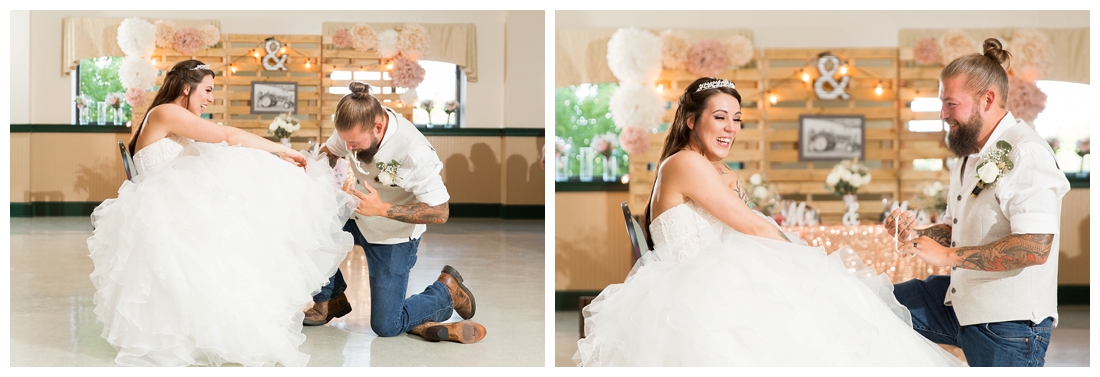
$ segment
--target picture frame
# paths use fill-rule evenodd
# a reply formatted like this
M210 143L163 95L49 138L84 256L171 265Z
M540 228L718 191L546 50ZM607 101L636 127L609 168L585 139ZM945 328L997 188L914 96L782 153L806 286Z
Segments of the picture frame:
M286 113L297 114L297 103L298 83L294 82L283 82L253 81L251 84L251 114L279 114Z
M861 161L865 158L866 124L864 115L799 115L799 161L840 160L850 159L858 157Z

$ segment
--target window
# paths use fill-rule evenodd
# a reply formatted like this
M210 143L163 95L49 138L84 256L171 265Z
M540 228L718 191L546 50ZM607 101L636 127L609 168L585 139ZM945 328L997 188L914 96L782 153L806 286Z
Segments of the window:
M1054 149L1057 163L1064 172L1090 172L1090 154L1082 156L1077 153L1079 141L1087 141L1090 137L1090 110L1092 106L1090 99L1090 85L1066 82L1043 80L1039 80L1035 83L1047 97L1045 109L1039 113L1033 124L1038 134L1048 140Z
M624 177L629 171L629 155L618 146L618 128L614 125L608 108L611 95L619 85L618 84L586 84L557 88L555 95L555 134L558 139L558 149L561 155L555 163L557 181L606 182L621 182L628 179ZM597 150L600 146L599 138L612 138L611 149L604 154Z
M461 127L464 111L462 104L465 74L457 65L448 63L422 60L418 62L425 70L424 80L416 89L418 100L417 104L406 104L413 106L413 123L420 127L434 128L439 127ZM355 80L359 81L382 80L390 80L390 74L386 72L359 70L361 71L335 71L330 75L331 80ZM395 94L399 95L405 92L404 88L384 87L376 87L372 85L372 94ZM346 85L327 88L329 93L338 94L348 94L349 90ZM450 101L455 101L458 105L457 110L450 114L446 112L445 104ZM397 96L382 99L383 105L392 107L394 102L399 101ZM421 104L426 100L432 100L433 106L430 114Z
M78 124L103 125L122 125L129 121L132 113L130 106L125 100L125 90L120 82L118 73L123 57L100 57L81 60L74 81L73 118ZM108 104L109 96L114 97L111 101L117 101L118 109ZM81 99L87 105L82 109L79 103Z

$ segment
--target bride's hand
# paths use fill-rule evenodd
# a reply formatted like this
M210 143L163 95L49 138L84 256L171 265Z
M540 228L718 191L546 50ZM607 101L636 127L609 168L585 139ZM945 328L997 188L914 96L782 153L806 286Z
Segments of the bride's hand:
M287 151L275 152L275 155L284 160L295 165L300 167L304 167L307 163L306 159L304 155L297 151L288 149Z

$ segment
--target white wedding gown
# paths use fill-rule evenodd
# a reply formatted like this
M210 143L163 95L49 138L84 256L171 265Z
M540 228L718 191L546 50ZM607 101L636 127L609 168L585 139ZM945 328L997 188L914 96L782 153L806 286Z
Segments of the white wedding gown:
M310 356L297 350L306 337L301 333L304 309L353 247L352 236L340 230L352 212L346 204L353 198L335 188L327 158L312 156L305 171L259 149L198 142L173 135L150 144L133 156L140 175L120 186L118 198L104 201L92 214L94 230L87 243L95 269L90 276L96 290L94 297L95 312L103 325L102 336L118 350L116 364L135 366L169 366L239 364L247 366L305 366Z
M579 366L963 366L961 361L912 330L908 311L895 300L889 279L858 261L842 261L843 249L828 255L823 248L788 243L742 234L720 222L691 200L662 212L650 225L655 249L641 258L623 283L609 286L584 309L586 337L580 340L573 359ZM801 241L795 234L788 234L789 239Z

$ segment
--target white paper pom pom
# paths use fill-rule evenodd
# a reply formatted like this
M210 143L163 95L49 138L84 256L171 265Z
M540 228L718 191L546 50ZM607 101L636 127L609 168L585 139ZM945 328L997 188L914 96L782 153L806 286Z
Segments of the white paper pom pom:
M411 88L400 94L399 98L402 103L406 106L416 106L418 99L418 95L416 90Z
M119 79L123 87L128 88L135 88L143 90L148 90L152 88L156 82L157 70L153 63L144 57L136 56L127 56L121 63L119 69Z
M622 82L626 82L642 84L650 84L655 83L661 72L662 42L659 37L648 31L631 27L618 29L608 42L607 57L608 65L613 74Z
M148 21L140 18L128 18L123 20L118 29L117 37L117 41L121 49L126 55L130 55L147 58L151 56L155 50L156 26Z
M617 127L632 127L644 129L651 129L659 125L665 112L665 102L653 87L634 83L624 82L611 94L609 106L613 121Z
M727 48L730 65L736 68L744 66L751 61L754 54L754 49L752 41L741 35L734 35L725 40Z
M398 54L397 39L398 41L398 32L392 29L388 29L378 33L377 36L378 40L377 51L381 58L386 59L392 58Z

